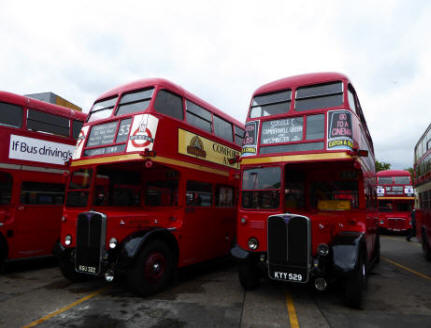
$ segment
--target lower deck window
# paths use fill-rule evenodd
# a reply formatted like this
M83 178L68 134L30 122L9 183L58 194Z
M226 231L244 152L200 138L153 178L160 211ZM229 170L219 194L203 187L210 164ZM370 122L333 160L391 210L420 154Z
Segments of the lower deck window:
M11 201L12 192L13 180L12 175L8 173L2 172L0 172L0 205L9 205Z
M208 183L199 182L195 181L188 181L186 189L186 202L187 206L209 207L212 206L212 185Z
M23 182L21 188L21 204L44 205L62 205L64 201L64 194L65 186L62 184L49 183L33 182Z

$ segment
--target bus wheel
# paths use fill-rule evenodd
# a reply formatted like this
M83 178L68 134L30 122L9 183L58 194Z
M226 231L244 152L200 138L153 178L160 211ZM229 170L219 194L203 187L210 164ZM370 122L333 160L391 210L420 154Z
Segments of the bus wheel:
M146 296L151 295L165 288L171 280L174 271L173 254L169 247L162 241L157 240L148 244L141 252L134 267L129 271L128 276L129 285L133 291L142 296Z
M61 272L65 278L72 282L81 282L86 281L90 278L87 275L78 273L75 271L75 267L73 262L72 262L70 258L61 258L63 259L59 259L59 267Z
M359 263L353 272L351 272L345 283L345 301L346 305L356 308L360 308L362 304L362 297L363 291L366 286L367 273L366 270L365 255L361 254L359 259Z
M255 264L250 260L240 262L238 270L239 278L240 283L245 290L251 290L256 289L259 285L260 284L259 273L258 269Z
M422 230L422 247L426 260L431 261L431 250L427 237L425 230Z

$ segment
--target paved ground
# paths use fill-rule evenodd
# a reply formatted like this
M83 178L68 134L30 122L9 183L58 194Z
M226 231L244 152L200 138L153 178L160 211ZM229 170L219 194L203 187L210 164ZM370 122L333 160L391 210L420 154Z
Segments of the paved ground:
M172 288L151 298L139 298L127 291L119 284L108 284L101 280L75 284L70 283L61 276L53 261L36 261L11 265L6 273L0 276L0 327L105 327L275 327L431 327L431 263L424 260L419 244L415 242L408 243L402 236L382 236L382 259L370 277L363 310L356 310L345 307L342 302L340 289L334 288L324 293L318 293L307 287L286 285L267 281L257 290L245 293L238 283L235 264L230 260L218 261L181 270L178 282Z

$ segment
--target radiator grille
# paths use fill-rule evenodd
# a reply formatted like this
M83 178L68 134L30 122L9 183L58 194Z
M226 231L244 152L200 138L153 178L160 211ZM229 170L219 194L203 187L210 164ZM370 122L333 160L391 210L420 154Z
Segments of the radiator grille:
M103 254L106 236L106 217L104 214L96 212L86 212L78 215L77 227L76 258L76 270L80 272L91 274L99 274L101 270L101 261Z
M310 266L311 240L311 231L309 218L290 214L283 214L269 217L267 222L268 226L268 253L269 271L270 277L274 279L274 272L282 272L296 274L300 274L302 278L298 282L306 282L308 279L308 273ZM285 280L292 280L290 279L282 279Z

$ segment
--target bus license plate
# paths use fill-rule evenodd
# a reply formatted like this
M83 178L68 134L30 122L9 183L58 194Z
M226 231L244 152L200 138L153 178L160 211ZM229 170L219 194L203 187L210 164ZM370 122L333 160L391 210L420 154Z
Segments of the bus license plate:
M96 274L96 267L81 265L78 266L78 271L87 273Z
M303 274L297 273L282 272L278 271L274 271L273 274L273 279L280 280L298 282L302 282L304 278L305 278Z

